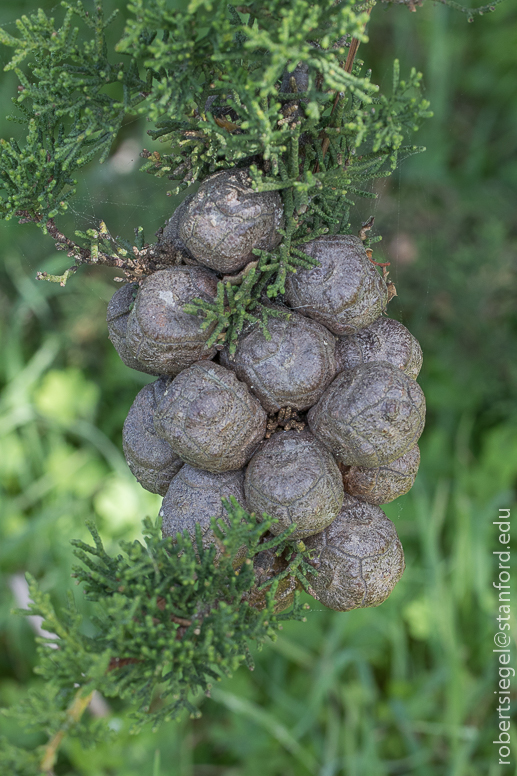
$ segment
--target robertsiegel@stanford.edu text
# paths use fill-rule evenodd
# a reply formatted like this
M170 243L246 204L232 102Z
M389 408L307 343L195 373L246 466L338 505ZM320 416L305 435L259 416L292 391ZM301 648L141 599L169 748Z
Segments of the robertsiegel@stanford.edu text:
M499 509L499 518L493 524L498 526L499 530L498 542L507 549L493 551L499 560L497 568L497 580L492 583L498 592L498 628L494 635L494 647L493 651L498 657L498 688L494 693L498 696L497 701L499 736L493 743L498 746L499 765L510 765L510 729L511 725L510 708L511 679L515 676L515 669L509 665L511 659L510 648L511 641L510 630L510 613L511 609L510 584L511 575L510 570L510 509Z

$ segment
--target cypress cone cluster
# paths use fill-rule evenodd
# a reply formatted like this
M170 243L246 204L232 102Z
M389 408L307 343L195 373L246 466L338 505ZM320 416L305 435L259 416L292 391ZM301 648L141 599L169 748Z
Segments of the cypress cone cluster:
M266 334L257 322L243 327L232 354L228 346L208 345L214 327L201 328L202 318L183 310L196 299L214 302L218 281L229 273L244 272L258 250L273 250L280 244L284 218L279 192L254 192L246 168L213 174L177 209L161 234L157 249L166 268L119 289L108 304L109 337L126 365L159 377L139 392L124 424L123 447L129 467L144 488L164 496L161 512L164 536L187 530L192 537L199 522L206 545L214 541L209 519L224 516L220 498L232 496L259 519L264 512L278 519L271 529L277 534L296 523L291 540L306 543L318 571L311 583L311 594L328 607L341 611L380 604L388 596L404 570L404 554L394 526L378 506L409 491L419 466L418 440L425 424L425 399L416 379L423 359L419 344L403 325L385 317L389 289L358 237L347 235L320 236L303 246L306 253L317 261L317 266L288 275L284 294L273 302L264 295L262 302L274 311ZM279 607L289 606L293 596L283 592Z

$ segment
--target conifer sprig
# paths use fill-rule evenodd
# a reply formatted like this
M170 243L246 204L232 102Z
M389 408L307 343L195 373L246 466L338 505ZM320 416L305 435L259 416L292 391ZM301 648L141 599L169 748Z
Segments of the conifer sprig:
M55 754L55 742L65 735L80 735L82 742L91 743L109 734L106 724L83 715L94 689L109 697L125 698L133 707L134 731L149 721L155 725L176 717L184 709L194 716L200 715L195 696L209 692L211 684L232 673L242 662L253 668L249 646L273 638L284 619L304 619L304 608L297 599L288 613L275 614L275 594L281 580L290 575L305 588L314 570L302 543L287 542L294 526L277 536L267 533L274 520L264 514L260 523L233 499L224 503L228 518L211 524L217 543L204 548L198 526L195 541L186 534L162 539L160 525L144 521L144 542L123 542L120 555L108 555L94 525L89 526L95 545L74 541L76 555L82 563L73 572L95 610L87 630L70 597L67 610L58 614L47 595L41 592L34 580L30 580L31 613L43 617L43 628L58 638L39 638L39 665L37 669L46 689L33 689L23 704L9 713L28 728L47 731L49 742L31 754L0 741L0 759L14 765L10 773L31 776L41 773L41 763ZM282 572L258 586L253 563L255 556L268 549L285 559ZM261 610L249 605L247 593L264 587Z
M252 164L249 171L256 191L278 190L282 196L286 224L281 244L272 252L255 250L259 260L236 290L230 283L219 282L217 299L213 304L200 299L185 307L186 312L204 315L203 328L217 323L209 343L229 344L230 354L235 352L237 338L246 320L257 323L267 310L261 302L262 292L271 300L284 293L287 274L300 267L309 268L318 262L303 252L303 244L325 234L346 234L350 232L350 210L354 203L349 196L376 197L366 188L371 180L390 175L402 159L424 150L418 146L402 146L405 133L417 130L421 120L430 115L427 102L420 97L421 76L413 68L407 81L400 80L399 63L394 61L392 95L365 99L352 91L338 96L334 109L322 116L317 129L314 120L298 116L290 127L284 153L273 163L265 165ZM175 158L174 164L181 162L176 169L187 170L188 161L180 144L180 156ZM188 175L197 176L200 168L194 170L191 156ZM323 153L322 135L328 140L328 154ZM202 120L197 122L197 140L202 134ZM203 165L204 153L196 155L196 164Z
M15 54L5 69L15 71L20 81L19 94L13 101L18 110L13 120L29 126L25 145L2 140L2 153L0 163L0 189L5 194L0 206L0 217L11 218L27 210L44 229L47 221L66 210L68 201L75 193L75 173L95 157L105 161L126 114L134 112L135 106L144 99L146 83L140 79L136 62L110 64L104 33L113 16L105 21L101 3L95 3L93 12L88 14L81 2L75 4L61 3L66 10L63 24L59 28L41 9L35 14L24 16L17 22L19 36L15 37L0 29L0 43L15 49ZM80 17L86 29L86 40L80 40L79 28L71 26L74 16ZM116 97L109 95L105 88L116 85L120 94Z
M392 97L375 96L379 90L358 66L345 69L346 39L363 40L369 5L358 7L327 0L314 6L304 0L276 0L265 9L260 2L229 8L225 2L191 2L184 11L169 8L165 0L135 0L128 6L136 18L129 20L117 49L126 62L111 62L103 33L107 24L99 4L90 16L81 3L63 3L66 13L60 28L41 11L18 22L19 39L0 31L0 42L17 49L7 68L16 69L21 85L15 102L30 130L25 145L4 141L0 162L1 216L35 222L45 230L60 234L55 244L77 263L100 263L120 267L129 280L139 279L155 269L150 245L143 250L111 238L105 225L67 239L56 227L53 220L67 209L67 200L75 194L75 172L96 156L105 159L125 116L141 111L158 124L149 134L172 146L169 154L145 153L144 170L176 181L176 192L220 169L250 163L254 185L258 191L277 189L282 192L286 225L283 242L273 254L259 254L258 264L237 287L225 281L212 305L197 299L188 309L204 317L203 326L217 322L210 342L229 343L232 350L245 321L259 321L266 333L270 311L259 301L263 291L271 300L284 291L287 274L315 263L303 253L303 242L327 233L348 233L351 201L348 195L370 196L365 186L372 178L388 174L396 166L404 131L416 129L429 112L427 103L418 96L419 76L413 71L407 84L395 79ZM290 73L296 65L306 67L307 82L299 85ZM76 266L55 277L40 273L38 277L64 284ZM83 20L86 35L71 25L74 16ZM117 100L110 89L116 84L121 94Z
M420 75L413 70L406 82L400 81L396 62L391 96L383 96L359 63L345 67L349 42L366 40L364 29L372 3L357 5L325 0L315 5L303 0L274 0L265 7L256 0L244 6L229 6L222 0L193 0L183 9L172 9L165 0L133 0L128 9L133 13L115 50L125 61L113 63L103 34L108 23L98 3L90 16L81 3L62 2L66 15L60 28L41 11L18 22L18 39L0 30L0 42L17 49L7 68L15 69L21 84L16 104L30 130L25 145L4 141L0 165L0 217L34 221L46 231L59 231L54 222L75 192L75 173L96 155L103 162L126 115L141 112L157 123L150 136L170 145L169 153L143 152L145 171L174 180L176 193L222 168L248 165L256 191L281 191L286 225L281 245L272 253L258 252L258 262L238 286L223 280L213 304L196 299L186 310L202 315L204 327L216 323L210 343L229 344L232 350L245 321L259 321L266 332L270 311L261 302L262 293L271 300L284 292L287 274L315 263L303 251L303 243L324 234L349 233L351 196L375 196L367 189L370 180L390 174L403 156L423 150L415 146L402 146L403 135L415 130L429 114L427 102L420 97ZM76 263L100 263L120 267L129 280L140 279L156 269L150 245L143 249L111 238L103 222L99 228L56 241ZM70 266L62 275L39 277L63 284L75 268ZM305 69L305 80L292 75L297 66ZM83 22L83 32L71 25L75 16Z

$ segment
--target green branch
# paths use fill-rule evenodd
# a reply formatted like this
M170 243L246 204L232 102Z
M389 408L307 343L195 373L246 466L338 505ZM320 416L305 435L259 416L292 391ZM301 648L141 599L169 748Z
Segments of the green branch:
M267 532L274 520L264 514L260 523L233 499L224 502L228 517L212 524L216 544L204 548L198 526L195 539L179 534L174 539L161 537L160 526L147 519L144 524L145 542L122 543L122 554L109 556L93 523L89 526L95 545L74 541L75 553L82 564L73 571L94 607L93 635L85 635L81 616L70 601L68 609L58 615L47 596L30 579L31 613L43 617L42 627L58 639L39 639L39 673L45 683L45 698L35 689L20 707L7 712L25 726L48 732L49 742L32 753L31 767L25 774L50 773L64 738L79 733L84 742L100 740L109 733L102 720L94 721L84 715L93 691L127 700L133 707L134 730L150 721L154 724L177 717L182 710L199 717L196 695L209 692L211 684L232 673L243 662L252 667L249 644L274 638L284 619L304 619L304 607L296 599L290 611L277 615L275 595L281 583L291 577L291 587L308 587L310 576L315 573L303 543L288 542L295 525L276 537ZM254 568L254 556L269 549L281 560L279 571L258 585ZM29 754L0 741L1 762L24 762ZM257 609L249 603L250 594L261 605ZM56 649L47 648L51 640Z

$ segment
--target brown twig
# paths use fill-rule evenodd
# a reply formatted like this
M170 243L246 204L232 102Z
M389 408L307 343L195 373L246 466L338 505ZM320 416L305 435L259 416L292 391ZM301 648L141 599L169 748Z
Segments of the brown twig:
M388 290L388 297L387 302L389 303L394 297L398 295L394 284L392 281L386 280L387 276L386 274L386 278L385 278Z
M345 72L350 74L352 71L354 62L360 43L360 41L356 38L352 38L344 68ZM330 145L330 139L325 132L322 147L322 155L324 159ZM331 117L337 107L341 94L339 91L335 97L331 113ZM317 161L315 166L314 173L319 172L319 161ZM372 6L365 11L369 16L371 12ZM366 27L366 22L364 27Z
M140 250L133 246L133 257L106 253L100 249L94 257L90 249L82 247L66 236L58 229L53 219L49 219L46 223L46 230L54 240L56 251L66 251L68 257L74 259L76 264L68 269L61 275L54 275L43 272L37 272L36 279L57 283L64 287L69 276L77 271L78 267L83 264L100 264L122 270L126 281L140 281L145 277L160 268L155 259L153 246L147 245ZM41 217L26 210L20 210L16 214L20 219L20 223L41 223ZM117 243L107 230L102 222L97 236L116 245Z
M374 224L375 218L374 216L371 216L366 222L362 224L358 234L359 237L364 244L367 238L367 232L370 231ZM388 274L385 268L391 265L391 262L378 262L372 259L373 252L371 248L367 247L365 250L368 258L373 265L383 268L383 274L385 281Z
M171 621L184 627L188 627L192 624L192 620L180 617L170 614L170 619ZM166 599L162 596L158 596L157 601L157 605L160 610L164 611L167 603Z
M136 664L142 662L142 661L136 658L121 658L115 657L110 659L110 664L109 662L107 672L124 667L127 665Z
M370 262L376 266L383 268L390 266L392 264L389 262L378 262L372 259L372 253L371 249L367 249L367 254L370 261Z
M371 216L366 222L362 224L361 228L358 235L362 242L366 241L367 236L367 232L374 226L375 217Z

